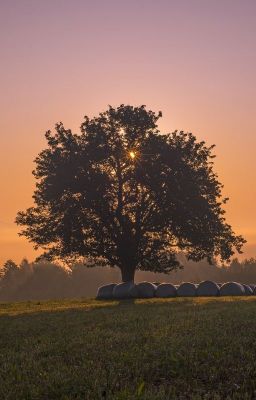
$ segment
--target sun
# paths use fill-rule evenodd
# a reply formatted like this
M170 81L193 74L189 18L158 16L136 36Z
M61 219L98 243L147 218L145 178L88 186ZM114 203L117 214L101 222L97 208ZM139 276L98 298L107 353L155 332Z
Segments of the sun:
M130 151L129 154L130 157L133 161L136 157L136 153L134 151Z

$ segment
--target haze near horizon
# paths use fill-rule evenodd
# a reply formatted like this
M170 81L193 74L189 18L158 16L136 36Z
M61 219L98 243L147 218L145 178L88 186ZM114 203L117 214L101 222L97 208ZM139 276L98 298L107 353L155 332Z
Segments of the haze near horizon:
M0 2L1 50L1 86L2 90L0 128L1 167L0 172L2 187L0 205L0 264L10 257L18 262L25 256L33 260L35 253L31 244L17 235L18 229L14 222L17 211L32 206L32 196L35 182L31 172L34 167L33 160L46 145L44 134L46 130L53 129L56 122L62 121L66 127L78 132L84 115L95 116L109 105L117 106L122 103L134 105L146 104L149 109L164 112L159 126L161 131L168 132L178 129L191 132L209 145L216 144L215 168L224 187L223 194L231 199L226 206L227 220L238 234L242 234L247 240L244 257L256 256L256 218L254 210L255 197L256 163L254 152L256 143L254 113L256 98L255 78L256 50L255 36L256 26L256 3L252 1L238 1L206 2L202 0L178 1L113 1L51 1L37 2L25 0Z

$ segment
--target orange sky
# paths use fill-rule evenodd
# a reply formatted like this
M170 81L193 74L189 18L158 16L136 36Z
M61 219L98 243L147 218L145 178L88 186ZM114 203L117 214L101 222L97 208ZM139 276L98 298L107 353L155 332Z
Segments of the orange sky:
M223 193L231 198L227 207L227 218L237 233L243 234L248 241L245 256L256 256L256 215L255 211L256 183L256 122L254 114L256 106L256 2L252 0L224 0L220 1L190 0L137 0L81 1L51 0L41 2L30 0L12 0L0 3L1 84L0 109L0 180L1 184L0 203L0 264L10 257L19 262L24 255L32 260L34 256L32 246L18 236L14 221L17 211L30 207L34 181L32 176L33 160L45 144L44 132L60 120L67 126L77 131L85 114L92 116L105 109L109 103L114 106L124 103L136 105L145 104L154 111L162 110L164 114L159 127L164 131L179 129L193 132L199 139L203 139L209 144L216 143L216 169L225 187Z

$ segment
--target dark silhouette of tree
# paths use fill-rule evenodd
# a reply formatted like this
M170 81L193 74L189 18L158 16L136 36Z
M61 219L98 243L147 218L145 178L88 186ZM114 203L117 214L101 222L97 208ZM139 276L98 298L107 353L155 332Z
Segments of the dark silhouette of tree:
M123 281L133 280L136 269L158 272L168 272L181 266L176 258L176 252L181 250L186 253L189 259L196 261L206 258L210 261L217 256L227 261L236 249L239 253L245 240L240 236L236 236L225 220L222 205L228 200L221 197L222 186L213 170L212 153L213 146L207 147L204 142L198 142L191 133L175 132L161 135L156 125L161 114L146 110L145 106L137 107L122 105L115 109L110 106L106 111L91 119L86 116L79 135L65 129L62 123L56 124L56 133L46 132L48 147L39 154L35 161L37 167L33 173L37 181L36 189L34 195L35 206L17 214L16 223L24 227L20 234L28 238L38 248L44 248L43 257L50 260L57 259L72 259L83 257L90 261L92 265L107 265L118 266L121 270Z
M74 264L70 266L72 268L65 268L57 264L41 261L37 263L28 263L23 261L12 269L13 273L11 275L9 269L0 268L1 273L0 278L0 301L12 301L39 300L71 298L92 297L96 295L99 286L112 282L118 282L120 274L118 268L101 267L89 268L82 264ZM232 281L248 284L255 286L256 280L256 258L246 259L240 261L233 259L230 265L209 264L205 259L198 262L188 261L184 255L179 253L178 258L185 268L172 271L167 276L159 272L137 271L137 281L162 282L168 282L177 285L183 282L190 282L199 283L205 280L211 280L217 283L222 283Z
M19 285L20 281L20 267L12 260L10 259L6 261L1 269L0 280L0 293L9 291L11 297Z
M14 275L19 268L18 266L13 260L9 259L4 263L4 264L0 271L1 272L1 276L10 277Z

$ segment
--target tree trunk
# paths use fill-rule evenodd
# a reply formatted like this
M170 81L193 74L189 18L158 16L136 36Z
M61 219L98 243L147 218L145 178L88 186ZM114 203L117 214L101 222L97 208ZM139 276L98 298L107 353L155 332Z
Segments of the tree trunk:
M121 269L122 282L134 282L135 272L135 268L131 268L123 267Z

